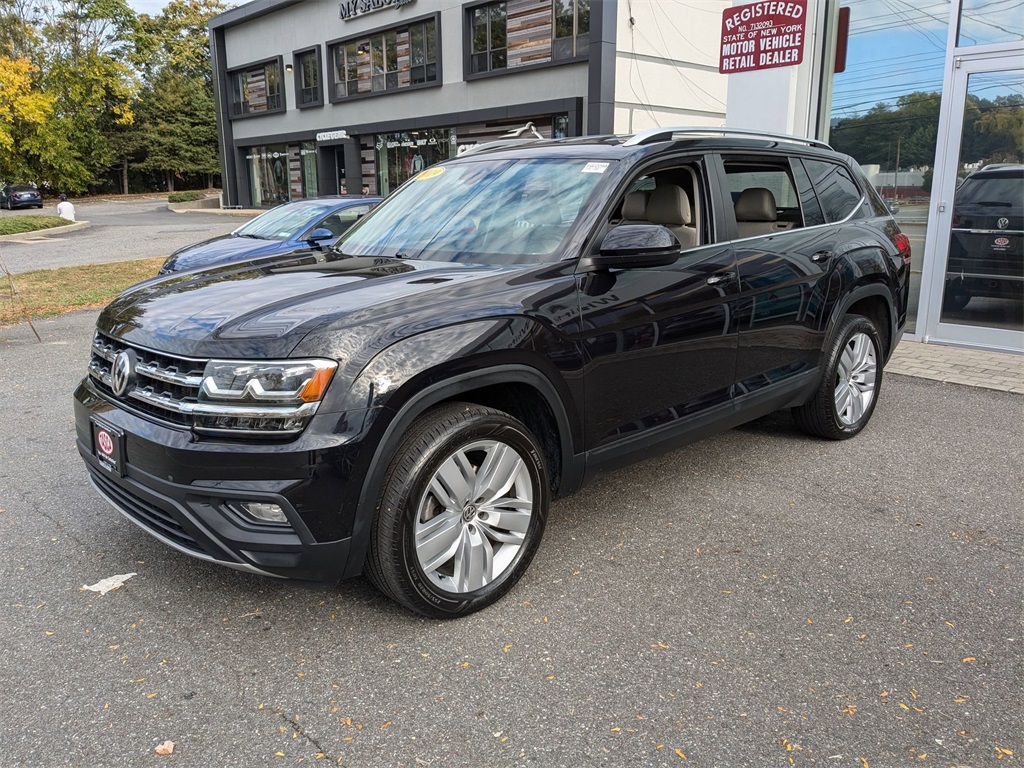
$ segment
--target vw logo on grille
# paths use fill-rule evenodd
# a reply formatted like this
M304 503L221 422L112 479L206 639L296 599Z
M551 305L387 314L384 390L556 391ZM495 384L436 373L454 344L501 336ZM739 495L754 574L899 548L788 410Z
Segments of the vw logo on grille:
M135 354L133 350L125 350L120 352L115 356L111 370L111 385L115 394L120 397L124 396L135 382Z
M997 220L997 227L1000 229L1006 229L1009 225L1009 219L1005 217L1002 217Z

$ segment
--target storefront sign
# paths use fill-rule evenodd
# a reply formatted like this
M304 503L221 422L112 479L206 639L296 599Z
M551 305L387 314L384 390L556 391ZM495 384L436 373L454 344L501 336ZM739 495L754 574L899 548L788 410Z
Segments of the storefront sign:
M340 18L346 21L360 15L377 11L387 8L397 8L414 2L414 0L343 0L339 4Z
M349 137L346 130L336 130L334 131L330 131L320 132L316 134L315 139L317 142L321 142L348 139Z
M763 1L734 7L723 12L721 50L719 72L727 74L798 65L802 62L805 38L806 18L806 0L787 2L772 0Z

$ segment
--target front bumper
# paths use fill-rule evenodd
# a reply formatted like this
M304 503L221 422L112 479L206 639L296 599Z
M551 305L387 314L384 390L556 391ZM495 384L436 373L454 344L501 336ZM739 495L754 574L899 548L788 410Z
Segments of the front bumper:
M190 556L248 572L320 582L333 582L358 571L362 563L350 563L351 538L360 483L348 481L359 461L360 438L368 412L317 415L300 437L283 443L199 439L189 431L160 424L110 403L85 380L75 392L77 444L95 489L119 512L162 542ZM115 468L97 458L94 442L95 423L121 433L122 463ZM284 512L288 524L267 524L247 517L240 509L243 502L277 504Z

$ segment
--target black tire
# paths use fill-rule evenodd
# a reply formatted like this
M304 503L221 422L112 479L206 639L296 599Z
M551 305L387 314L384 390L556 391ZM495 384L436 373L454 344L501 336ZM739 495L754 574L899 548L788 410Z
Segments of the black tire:
M942 308L946 311L956 312L965 309L972 297L965 287L962 279L956 278L946 284L944 291Z
M387 471L374 515L366 572L372 583L388 596L413 611L432 618L454 618L480 610L501 598L523 576L539 545L545 525L550 492L544 457L536 439L522 423L500 411L463 402L433 408L414 422L400 444ZM502 490L479 491L488 467L502 480ZM490 579L479 577L476 568L488 562L494 570ZM504 485L506 468L509 473L508 485Z
M808 402L791 410L798 427L813 435L834 440L849 439L864 429L871 417L881 388L883 355L879 333L874 325L868 318L858 315L848 315L841 321L825 353L824 373L815 394Z

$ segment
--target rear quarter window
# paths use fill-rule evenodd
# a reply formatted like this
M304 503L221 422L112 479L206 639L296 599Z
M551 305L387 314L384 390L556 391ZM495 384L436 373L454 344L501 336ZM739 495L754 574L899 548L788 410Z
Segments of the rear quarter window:
M846 168L840 164L827 161L803 159L804 165L815 189L827 222L832 223L842 221L858 210L863 196L861 191Z

